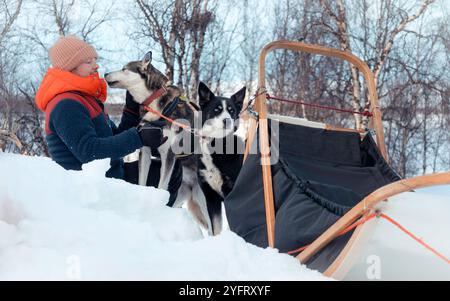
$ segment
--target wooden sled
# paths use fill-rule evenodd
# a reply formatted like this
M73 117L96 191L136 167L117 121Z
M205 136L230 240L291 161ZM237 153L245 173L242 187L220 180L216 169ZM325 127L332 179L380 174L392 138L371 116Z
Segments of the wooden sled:
M376 146L386 162L388 162L386 147L384 141L384 132L382 124L382 114L380 108L373 74L367 65L360 59L348 52L298 42L286 41L276 41L268 44L261 50L259 58L258 85L254 109L257 113L257 117L251 118L248 132L244 164L247 159L252 145L257 141L259 145L264 196L264 202L267 237L267 245L275 248L275 233L276 215L274 193L270 160L271 156L269 144L269 131L268 118L275 118L268 115L266 101L265 64L267 54L277 49L286 49L342 59L357 67L362 73L366 82L373 118L369 126L376 134ZM402 179L381 187L372 192L361 200L311 243L302 250L296 257L301 263L306 263L331 242L337 238L344 230L356 222L371 215L375 212L380 216L384 211L386 206L383 201L404 192L412 191L420 188L437 185L450 184L450 172L445 172L406 179ZM345 245L340 251L338 256L322 271L324 275L338 279L349 279L347 276L358 260L358 253L366 244L371 233L368 228L373 227L373 223L368 222L359 224L355 227ZM343 129L328 125L306 121L301 126L317 127L332 131L351 132L355 129ZM439 279L450 280L450 263L438 259L442 273L437 273ZM279 116L282 121L289 124L299 124L303 121L299 118ZM381 279L397 279L388 275L384 275ZM428 249L423 252L428 252L433 255ZM449 236L444 234L443 239ZM381 248L383 248L383 244L379 244Z

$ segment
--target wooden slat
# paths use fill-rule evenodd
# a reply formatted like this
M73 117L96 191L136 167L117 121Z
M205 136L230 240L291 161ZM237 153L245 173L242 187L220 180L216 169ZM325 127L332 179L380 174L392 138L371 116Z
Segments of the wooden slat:
M348 132L352 132L362 134L360 135L365 135L366 131L364 130L353 129L347 128L337 127L332 125L326 124L325 127L326 130L335 131Z
M268 243L269 247L274 247L275 237L275 214L273 193L271 169L270 154L267 113L266 98L263 88L258 90L255 107L259 115L259 129L261 160L261 164L263 179L264 196L266 216Z
M343 263L346 258L349 254L353 247L356 241L360 238L360 235L361 229L366 225L364 224L357 226L349 240L343 249L338 256L330 266L323 272L324 276L331 277L333 277L333 275Z
M244 155L243 162L245 162L249 154L256 134L257 126L257 119L250 117L249 122L249 128L246 135L246 146Z

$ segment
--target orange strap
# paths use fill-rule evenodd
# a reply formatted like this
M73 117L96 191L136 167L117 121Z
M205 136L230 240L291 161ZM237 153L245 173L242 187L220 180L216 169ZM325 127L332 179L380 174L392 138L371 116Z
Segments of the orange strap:
M159 112L155 110L150 107L146 106L144 106L145 109L150 112L170 122L171 123L176 125L185 130L186 130L190 131L190 127L187 125L179 123L170 118L165 116Z
M364 217L359 220L355 222L345 229L340 233L339 233L337 237L339 237L343 235L352 230L358 226L376 217L376 213L374 213L366 217ZM307 245L291 251L286 252L289 254L293 254L298 253L302 251L308 247L310 245Z
M152 113L164 119L172 124L174 124L185 130L189 131L193 133L194 131L187 125L179 123L157 111L153 109L144 103L142 104L144 108L144 109L151 113ZM246 108L244 110L243 109L239 115L240 117L246 110L251 104L252 100L250 100ZM188 105L192 107L192 105L188 103ZM198 109L193 108L193 110L197 110Z
M440 253L429 245L406 229L397 222L388 216L382 213L381 212L380 216L394 225L413 239L420 244L430 251L443 260L448 264L450 264L450 260L447 257Z
M352 224L341 232L337 237L339 237L347 233L355 228L360 225L363 224L376 217L382 218L388 221L395 226L412 238L421 245L448 264L450 264L450 260L445 256L416 236L413 233L402 226L397 222L387 215L382 213L378 214L377 213L373 213L369 215L360 219ZM307 248L310 245L307 245L300 248L287 252L289 254L295 254L300 252Z

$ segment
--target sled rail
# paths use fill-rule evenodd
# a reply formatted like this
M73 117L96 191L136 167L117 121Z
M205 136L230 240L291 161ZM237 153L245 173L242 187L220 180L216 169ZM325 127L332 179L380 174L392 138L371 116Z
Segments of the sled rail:
M411 178L397 181L381 187L370 194L343 216L333 225L329 228L304 250L296 257L298 259L303 263L307 262L311 257L321 250L330 242L339 235L339 233L359 218L368 214L373 211L376 205L382 201L398 194L416 189L432 186L450 184L450 172L438 173ZM331 276L338 268L343 260L342 256L339 256L330 266L326 271L325 276ZM356 230L350 241L359 233ZM346 251L344 249L341 254ZM349 244L345 247L347 248Z

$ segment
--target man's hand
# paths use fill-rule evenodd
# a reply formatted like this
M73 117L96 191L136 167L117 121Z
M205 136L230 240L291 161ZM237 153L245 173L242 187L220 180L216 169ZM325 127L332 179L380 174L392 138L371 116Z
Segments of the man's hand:
M169 137L163 136L162 126L166 124L164 123L153 122L151 123L145 123L137 127L138 132L142 141L143 145L152 148L157 148L161 145L165 143Z

